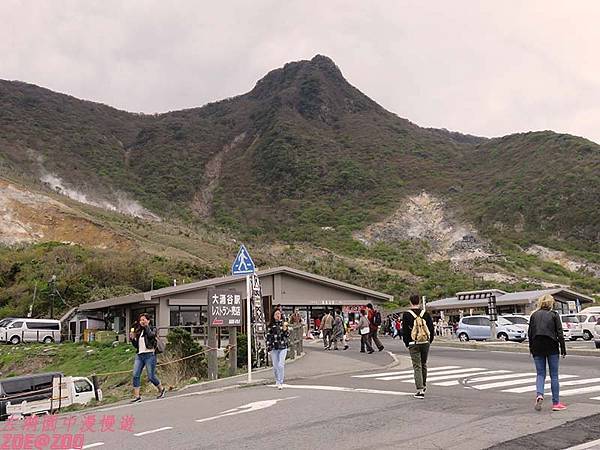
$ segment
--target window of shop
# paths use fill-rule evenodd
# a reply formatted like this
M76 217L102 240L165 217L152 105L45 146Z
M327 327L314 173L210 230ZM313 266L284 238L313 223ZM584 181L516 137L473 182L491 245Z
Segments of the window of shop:
M157 326L156 321L156 314L155 307L143 307L139 308L136 308L131 310L131 323L132 321L131 327L135 323L136 323L139 317L142 313L146 313L150 315L151 319L152 325Z
M206 306L196 305L198 306L170 306L170 327L178 327L189 328L193 335L201 333L200 327L207 324L207 313Z

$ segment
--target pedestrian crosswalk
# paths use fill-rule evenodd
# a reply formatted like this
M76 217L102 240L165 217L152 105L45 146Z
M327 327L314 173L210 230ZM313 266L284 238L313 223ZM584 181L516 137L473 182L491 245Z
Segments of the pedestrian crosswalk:
M481 391L497 390L509 394L515 394L536 393L536 373L531 371L521 372L505 369L489 369L482 367L466 367L455 365L428 368L427 384L440 387L461 386ZM600 377L594 377L586 378L576 375L560 373L559 377L560 381L560 397L568 396L587 395L600 392ZM369 374L354 375L351 377L362 379L372 379L389 382L414 383L413 376L413 369ZM545 386L545 392L550 392L551 387L548 375ZM589 398L593 400L600 400L600 396Z

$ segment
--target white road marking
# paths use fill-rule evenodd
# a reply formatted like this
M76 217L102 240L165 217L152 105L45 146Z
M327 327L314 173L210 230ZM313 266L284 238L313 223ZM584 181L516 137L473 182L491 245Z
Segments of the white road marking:
M525 379L521 379L492 383L480 385L468 385L470 387L480 390L490 389L500 387L504 387L513 385L534 383L535 385L536 379L534 378L527 378ZM570 378L574 378L578 376L573 375L563 375L562 377L563 379Z
M494 371L480 371L472 373L462 373L451 375L437 376L431 377L427 376L427 382L433 382L438 381L464 378L469 377L476 375L482 375L502 373L510 372L507 370L496 370ZM442 384L434 383L437 385L444 385Z
M431 374L432 376L439 375L448 375L478 371L487 370L483 368L470 368L464 369L459 369L439 371ZM379 380L387 381L396 380L400 380L409 378L410 376L406 375L401 376L395 376L376 378ZM431 373L428 369L428 375Z
M593 392L597 392L600 391L600 385L595 386L566 390L561 390L560 392L560 396L566 396L582 394Z
M400 396L413 395L413 393L394 391L355 388L335 386L317 385L284 385L284 389L295 389L316 390L320 390L342 392L367 393L370 394L395 395Z
M492 371L481 372L475 373L470 373L460 378L465 378L467 383L472 379L469 377L480 375L489 374L489 375L501 373L511 372L507 370L494 370ZM453 379L455 380L432 383L438 386L453 386L461 384L459 380ZM484 378L494 378L491 376L489 377L481 377Z
M97 447L104 445L104 443L102 442L98 442L96 443L88 444L81 447L81 449L85 449ZM71 450L77 450L75 449L68 449Z
M567 381L559 381L560 386L561 390L563 386L567 386L587 384L600 382L600 378L593 378L591 379L582 379ZM514 393L522 393L532 391L536 391L536 385L505 390L501 392ZM551 384L547 383L543 386L545 390L551 388Z
M222 412L215 416L210 417L201 419L197 419L196 422L200 423L215 420L221 418L255 411L264 409L273 406L277 403L281 401L298 398L299 397L288 397L286 398L257 401L228 410Z
M132 404L128 403L114 406L88 409L74 414L81 414L90 413L90 411L99 412L105 412L119 409L143 407L150 403L159 402L171 401L178 398L194 396L199 396L214 393L218 393L239 388L238 384L234 385L188 393L173 395L160 399L153 399L145 400L141 402Z
M567 450L584 450L592 448L598 446L600 446L600 439L596 440L585 443L566 449Z
M537 373L507 373L509 374L491 376L487 377L479 377L473 378L468 380L468 383L475 383L489 381L501 380L514 378L518 378L528 376L535 376Z
M373 374L359 375L353 375L352 378L375 378L380 377L397 375L412 374L414 373L412 369L408 370ZM451 369L460 368L460 366L444 366L442 367L437 367L428 369L428 371L434 372L435 371Z
M134 436L139 437L146 435L151 434L162 431L173 429L173 427L167 426L168 427L163 427L155 429L142 432L138 433L134 433Z

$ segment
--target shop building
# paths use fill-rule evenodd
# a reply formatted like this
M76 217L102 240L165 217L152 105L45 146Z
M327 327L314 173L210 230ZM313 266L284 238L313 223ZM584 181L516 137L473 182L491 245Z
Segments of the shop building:
M140 293L82 304L77 308L80 314L103 315L107 330L111 329L126 337L126 332L141 313L145 312L151 315L162 336L167 336L169 328L180 327L187 328L196 336L205 336L207 320L208 289L215 288L236 290L246 299L246 281L244 276L226 276ZM287 316L296 308L302 316L304 323L311 323L327 310L339 309L345 311L349 316L367 304L382 305L393 300L393 296L311 273L287 267L278 267L257 272L261 284L264 313L268 318L278 304Z
M574 313L594 302L592 298L583 294L564 288L549 289L514 292L510 293L495 289L469 292L468 295L459 295L434 301L427 302L427 308L435 313L456 322L463 316L487 314L488 299L485 294L492 292L496 296L497 314L531 314L537 307L537 300L544 295L549 294L556 299L555 308L559 313Z

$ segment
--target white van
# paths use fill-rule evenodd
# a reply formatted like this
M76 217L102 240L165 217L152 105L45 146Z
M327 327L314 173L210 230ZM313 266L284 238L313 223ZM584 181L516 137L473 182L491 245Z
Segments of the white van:
M41 342L45 343L60 342L61 338L61 325L59 320L45 319L15 318L7 318L0 321L0 342L4 342L14 344L18 344L22 342Z
M579 313L577 315L581 323L581 326L584 334L583 336L584 340L589 341L594 337L595 333L595 328L597 323L600 318L600 313L592 314Z
M574 341L580 338L582 339L584 338L584 334L580 318L578 314L560 314L563 330L564 338Z

